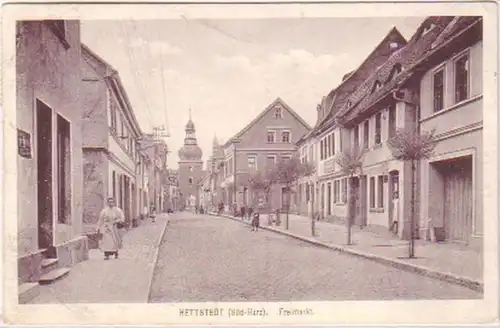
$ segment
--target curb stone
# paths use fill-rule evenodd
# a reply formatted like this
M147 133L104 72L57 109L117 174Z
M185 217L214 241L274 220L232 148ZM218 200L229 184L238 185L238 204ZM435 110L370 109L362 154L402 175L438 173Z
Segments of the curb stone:
M155 246L155 252L151 274L149 278L148 286L146 303L148 303L151 295L151 291L152 283L156 266L159 258L159 252L160 246L166 231L168 224L169 226L170 216L168 216L165 222L157 242Z
M307 237L266 226L260 226L261 229L274 232L316 245L317 246L330 249L339 252L363 258L405 271L414 273L420 275L468 288L477 292L484 293L484 283L473 279L446 272L442 272L424 267L419 265L413 264L400 260L351 249L344 246L323 242ZM249 223L228 215L220 215L223 217L249 225ZM210 215L217 216L217 214L209 213Z

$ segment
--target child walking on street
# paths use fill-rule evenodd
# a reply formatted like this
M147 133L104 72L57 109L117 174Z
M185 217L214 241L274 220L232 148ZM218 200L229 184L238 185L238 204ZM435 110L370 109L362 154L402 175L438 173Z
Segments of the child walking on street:
M260 214L258 212L254 212L256 213L253 213L252 222L252 231L258 231L258 230L260 223Z

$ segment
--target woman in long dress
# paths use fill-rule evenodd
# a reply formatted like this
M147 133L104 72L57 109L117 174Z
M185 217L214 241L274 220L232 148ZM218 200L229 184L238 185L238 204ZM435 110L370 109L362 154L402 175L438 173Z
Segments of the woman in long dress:
M119 226L124 224L125 220L124 215L122 210L116 206L114 198L109 198L107 207L101 210L97 227L98 232L102 232L102 239L100 243L100 249L104 252L105 260L108 260L110 256L114 254L116 259L118 256L118 252L122 247L122 238L119 232Z

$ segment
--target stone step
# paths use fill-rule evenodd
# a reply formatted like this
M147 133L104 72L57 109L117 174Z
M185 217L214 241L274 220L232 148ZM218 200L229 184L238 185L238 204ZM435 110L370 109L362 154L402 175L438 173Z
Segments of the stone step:
M42 260L41 264L42 268L46 268L51 266L57 264L58 260L57 258L46 258Z
M20 285L19 284L18 293L18 300L19 304L23 304L27 303L37 296L38 295L40 291L40 287L39 283L24 283Z
M39 279L39 283L42 284L49 284L63 277L69 273L71 269L69 268L60 268L51 271L46 274L45 274Z

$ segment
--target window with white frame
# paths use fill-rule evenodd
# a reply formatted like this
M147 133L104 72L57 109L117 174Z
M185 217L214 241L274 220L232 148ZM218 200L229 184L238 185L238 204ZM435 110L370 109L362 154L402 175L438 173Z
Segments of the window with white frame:
M301 163L305 163L307 159L306 156L307 155L306 152L307 149L306 146L303 146L300 150L300 161Z
M469 56L468 51L458 57L454 62L454 71L455 93L455 104L465 100L469 98L469 80L470 76L469 67Z
M284 143L290 143L291 141L290 135L290 131L282 131L281 134L282 140L280 140Z
M367 148L369 147L369 120L366 120L364 123L364 147Z
M376 198L375 191L376 193L375 181L375 177L371 177L370 180L370 186L369 184L370 190L370 208L375 208L375 202Z
M276 162L276 156L274 155L269 155L268 154L266 163L268 167L274 165Z
M326 146L327 144L326 151L326 158L327 158L331 156L331 139L329 134L326 138Z
M280 119L283 118L283 113L282 108L278 107L276 109L275 107L274 115L276 119Z
M347 178L343 178L341 181L341 188L342 192L341 197L341 202L346 203L347 199Z
M321 148L320 146L321 154L321 160L322 160L326 159L327 155L326 154L327 147L326 140L324 137L321 141Z
M331 156L335 155L336 151L335 146L335 135L333 132L330 136L331 140Z
M378 184L377 193L377 207L380 208L384 208L384 176L379 174L377 184Z
M441 111L444 107L444 88L445 76L444 72L445 72L444 66L434 72L433 77L433 108L434 112L436 112Z
M310 162L314 162L314 146L311 144L309 147L308 161Z
M247 159L248 165L248 169L251 171L255 171L257 167L255 166L257 165L256 160L256 156L254 155L248 155Z
M340 180L336 180L335 182L334 180L334 201L335 203L339 203L340 201Z
M375 119L375 140L374 140L376 145L381 144L381 122L382 112L381 114L380 112L376 114Z
M285 155L281 155L281 159L284 161L287 161L291 159L292 155L288 154L283 154Z
M388 110L388 127L389 137L393 137L395 135L396 129L396 110L394 105L391 105Z
M276 135L275 131L267 131L267 143L275 143L275 133Z
M354 146L355 148L359 147L359 125L356 125L354 128L353 132L354 136Z
M323 160L324 155L323 152L323 140L320 140L320 160Z

